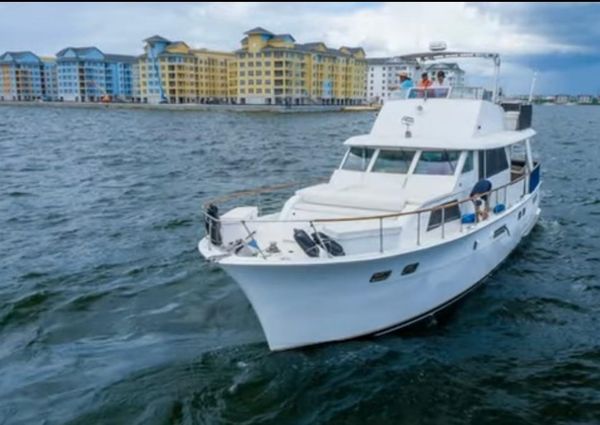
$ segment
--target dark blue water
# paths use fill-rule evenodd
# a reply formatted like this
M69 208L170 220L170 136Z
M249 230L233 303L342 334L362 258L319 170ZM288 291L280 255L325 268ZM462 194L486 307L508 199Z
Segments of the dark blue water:
M533 121L539 133L537 146L543 166L543 214L539 225L502 267L446 320L415 333L270 354L253 310L232 279L200 259L195 246L202 233L199 205L211 196L259 185L291 181L306 182L327 174L340 161L343 139L369 130L375 116L370 113L288 115L0 107L0 424L190 424L319 423L368 424L600 424L600 197L600 107L537 107Z

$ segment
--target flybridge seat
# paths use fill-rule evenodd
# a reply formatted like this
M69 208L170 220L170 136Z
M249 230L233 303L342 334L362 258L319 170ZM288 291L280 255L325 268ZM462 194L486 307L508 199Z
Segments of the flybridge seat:
M397 191L395 193L382 191L372 186L362 185L353 185L345 187L340 187L329 184L320 184L303 189L296 192L301 201L308 203L362 209L367 209L391 212L399 212L404 209L406 202Z

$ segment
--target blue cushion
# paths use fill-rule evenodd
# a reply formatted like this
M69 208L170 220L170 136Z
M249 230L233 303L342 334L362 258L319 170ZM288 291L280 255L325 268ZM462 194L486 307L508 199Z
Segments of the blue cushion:
M470 213L462 216L461 221L464 225L465 224L475 223L475 215L474 213Z
M494 207L493 212L496 214L498 214L504 211L505 211L506 208L504 204L498 204Z

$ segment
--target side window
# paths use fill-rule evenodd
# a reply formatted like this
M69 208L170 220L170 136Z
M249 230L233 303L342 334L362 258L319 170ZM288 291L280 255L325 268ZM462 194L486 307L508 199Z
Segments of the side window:
M345 161L341 168L345 170L358 171L366 171L374 152L374 149L365 148L359 147L351 147L349 151Z
M390 150L380 150L372 169L373 172L392 173L406 174L409 169L416 151Z
M431 230L441 226L442 220L442 209L444 210L444 223L447 223L451 221L457 220L461 218L460 209L456 201L452 201L448 204L454 204L443 208L440 208L436 209L431 212L427 230Z
M486 176L489 177L497 174L509 168L505 148L498 148L496 149L486 151Z
M468 151L467 154L463 167L462 173L466 173L472 171L474 167L473 160L473 151Z
M480 179L493 176L507 169L508 169L508 162L505 148L498 148L485 151L479 151L478 154L479 158L478 162L479 168L479 177Z

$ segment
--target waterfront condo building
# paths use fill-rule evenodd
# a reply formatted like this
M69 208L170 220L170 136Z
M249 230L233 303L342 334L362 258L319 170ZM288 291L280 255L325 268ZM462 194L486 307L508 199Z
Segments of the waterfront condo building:
M29 51L23 52L6 52L0 56L0 100L30 101L35 100L55 100L57 95L56 88L56 61L46 58L41 58Z
M457 63L440 62L434 63L426 67L425 71L429 73L431 79L434 79L438 72L442 71L445 75L445 83L449 86L453 86L460 87L465 85L465 71L460 68Z
M237 102L244 104L284 104L288 105L315 104L345 105L362 103L366 96L365 86L367 69L364 50L360 48L341 47L340 49L331 49L321 42L298 44L290 34L274 34L262 28L258 27L246 32L241 42L241 49L236 51L237 63Z
M367 92L367 98L369 102L382 104L384 100L389 98L394 91L399 89L400 82L399 77L400 72L405 72L416 82L418 77L417 74L418 64L416 60L406 60L400 57L388 57L386 58L371 58L367 59L368 65Z
M192 49L184 41L171 41L163 37L156 35L145 40L145 53L139 57L140 93L143 102L154 103L221 103L230 101L229 88L230 62L235 59L234 54L203 49Z
M465 79L465 72L455 63L448 63L442 62L432 64L422 69L416 60L410 60L400 57L390 57L388 58L368 58L369 70L367 82L368 101L374 103L382 103L392 95L394 91L398 90L400 85L399 76L400 72L406 72L417 86L423 72L427 72L432 81L437 73L442 70L445 74L445 81L448 86L463 86Z
M57 53L58 100L82 102L95 102L107 98L111 100L131 100L133 96L132 77L132 68L136 61L135 56L105 54L96 47L84 47L80 48L68 47Z

